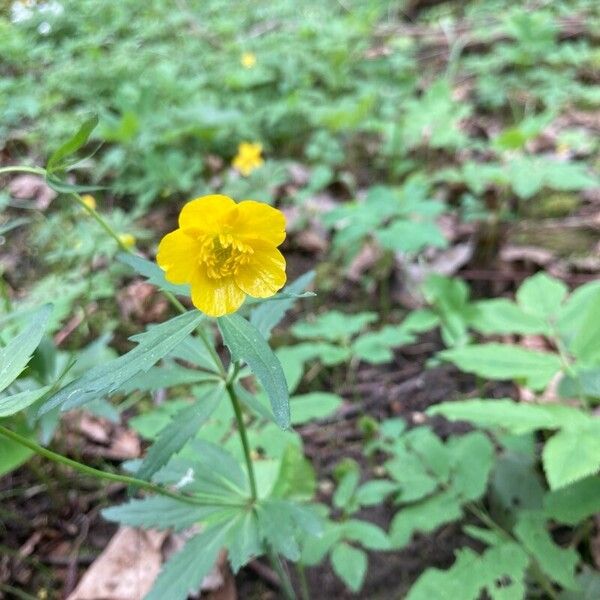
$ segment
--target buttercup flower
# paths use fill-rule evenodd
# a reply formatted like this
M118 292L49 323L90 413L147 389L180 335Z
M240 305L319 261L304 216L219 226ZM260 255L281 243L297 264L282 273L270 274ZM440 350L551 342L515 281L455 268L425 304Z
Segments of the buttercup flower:
M92 195L86 194L81 197L81 201L89 208L93 210L97 209L96 208L96 201L95 199Z
M132 248L135 244L137 240L136 240L135 236L129 233L119 233L118 237L122 244L127 248Z
M241 56L240 62L245 68L250 69L256 65L257 59L255 54L251 52L244 52Z
M261 155L262 153L262 145L258 143L241 142L238 147L238 152L232 162L233 167L237 169L242 175L247 176L254 170L262 165L264 161Z
M165 278L173 284L190 284L192 301L195 306L209 316L216 317L235 312L243 303L246 295L258 298L265 298L274 295L286 282L285 259L277 248L285 238L285 219L282 212L261 202L246 200L236 204L231 198L221 195L208 195L188 202L183 208L179 216L179 228L165 236L160 242L156 259L158 264L165 272Z

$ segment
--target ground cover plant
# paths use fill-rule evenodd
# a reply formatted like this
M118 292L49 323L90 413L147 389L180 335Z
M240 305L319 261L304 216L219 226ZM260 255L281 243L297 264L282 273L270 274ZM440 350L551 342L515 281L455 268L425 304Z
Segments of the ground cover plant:
M287 2L236 5L221 1L142 2L26 1L0 3L0 447L0 598L51 599L223 598L594 599L600 597L600 301L599 6L586 0L550 2Z

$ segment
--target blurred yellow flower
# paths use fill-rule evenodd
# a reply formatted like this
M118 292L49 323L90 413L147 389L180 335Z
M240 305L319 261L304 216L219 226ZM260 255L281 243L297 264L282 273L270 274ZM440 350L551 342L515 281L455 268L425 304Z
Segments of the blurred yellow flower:
M209 316L216 317L235 312L243 303L246 295L263 299L274 295L286 282L285 259L277 248L285 239L285 218L282 212L261 202L246 200L236 204L231 198L221 195L208 195L188 202L183 208L179 216L179 228L165 236L160 242L156 259L158 264L165 272L165 278L173 284L190 284L192 301L195 306Z
M257 59L255 54L251 52L244 52L241 56L240 63L247 69L251 69L256 65Z
M81 201L89 208L93 210L95 210L97 205L96 206L96 201L94 197L92 195L86 194L81 197Z
M238 152L232 162L233 167L237 169L242 175L247 176L253 171L262 165L264 161L261 155L262 153L262 145L258 143L241 142L238 147Z
M127 248L132 248L135 244L137 240L136 240L135 236L129 233L119 233L118 237L121 243Z

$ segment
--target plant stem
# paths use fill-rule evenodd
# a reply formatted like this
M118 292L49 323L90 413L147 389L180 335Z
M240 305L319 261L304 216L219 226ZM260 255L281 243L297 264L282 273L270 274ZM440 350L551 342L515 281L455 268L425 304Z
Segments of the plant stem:
M188 496L171 491L161 486L133 477L110 473L85 465L41 446L29 439L5 427L0 424L0 434L28 448L37 454L54 462L68 466L86 475L101 479L117 482L147 490L186 503L196 505L217 505L239 507L244 505L235 503L223 503L220 499L207 496L203 499L199 496Z
M303 562L298 562L296 565L298 576L300 583L300 592L302 600L310 600L310 594L307 581L305 568Z
M233 382L228 382L226 388L234 410L238 431L244 454L250 485L251 499L253 505L258 497L256 481L246 429L240 404L233 386Z
M20 172L34 174L38 175L45 176L46 172L45 169L38 167L30 167L17 165L13 166L4 167L0 168L0 175L8 173L16 173Z
M284 568L280 558L270 545L267 545L267 554L272 566L279 578L282 592L286 600L296 600L296 595L294 591L289 577Z

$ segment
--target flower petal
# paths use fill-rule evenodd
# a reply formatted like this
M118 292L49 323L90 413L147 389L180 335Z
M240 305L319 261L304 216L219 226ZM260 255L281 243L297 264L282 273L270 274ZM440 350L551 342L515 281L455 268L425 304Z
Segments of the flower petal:
M245 240L261 240L272 244L276 246L282 243L286 236L285 227L285 217L281 211L270 206L264 203L251 200L244 200L237 205L238 210L236 222L233 225L235 237Z
M218 317L234 312L241 306L245 299L245 294L238 286L232 277L216 278L210 278L199 268L192 281L191 288L192 303L200 310L210 317Z
M227 217L228 213L236 206L235 202L229 197L222 195L208 195L193 200L185 204L181 211L179 218L179 226L183 229L191 229L211 233L218 233Z
M247 294L259 298L265 298L274 295L286 283L286 275L285 271L286 263L285 259L279 250L270 244L255 242L252 245L254 252L249 263L241 267L235 276L236 284Z
M190 283L197 264L195 257L199 255L200 249L197 240L180 229L178 229L163 237L159 245L156 260L158 264L165 272L165 278L170 282L176 284Z

